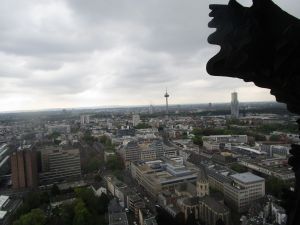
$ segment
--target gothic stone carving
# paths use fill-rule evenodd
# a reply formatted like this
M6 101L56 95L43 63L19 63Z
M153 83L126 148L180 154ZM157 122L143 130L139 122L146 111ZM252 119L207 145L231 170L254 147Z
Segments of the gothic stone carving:
M247 82L253 82L260 87L271 89L271 93L276 97L277 101L286 103L289 110L294 113L300 114L300 20L286 13L270 0L253 0L253 5L250 7L244 7L234 0L230 0L228 5L210 5L212 20L208 26L217 30L208 37L208 42L212 44L219 45L221 48L218 54L211 58L207 64L207 70L209 74L216 76L224 76L240 78ZM300 145L292 145L291 155L289 162L293 167L296 177L295 198L291 200L289 207L289 213L288 224L298 224L300 220ZM298 122L300 126L300 119Z

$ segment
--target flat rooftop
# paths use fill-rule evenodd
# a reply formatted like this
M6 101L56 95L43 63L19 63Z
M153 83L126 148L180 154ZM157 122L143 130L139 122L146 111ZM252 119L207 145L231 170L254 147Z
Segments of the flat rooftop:
M9 196L1 195L0 198L0 210L2 208L5 203L9 200Z
M248 172L244 172L246 173L240 173L232 175L230 176L234 179L243 183L250 183L264 181L265 179L256 175L253 175L255 174Z
M7 212L8 211L0 211L0 220L4 219L5 215L6 217Z

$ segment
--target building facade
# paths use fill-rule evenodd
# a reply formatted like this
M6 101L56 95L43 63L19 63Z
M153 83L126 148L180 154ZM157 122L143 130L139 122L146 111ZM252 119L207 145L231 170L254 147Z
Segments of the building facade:
M237 92L233 92L231 95L231 117L235 119L238 119L239 117L239 109L238 94Z
M31 150L22 150L20 151L14 152L11 156L11 169L12 173L11 177L12 181L12 185L14 189L29 188L33 188L37 187L38 183L37 162L37 156L35 151Z
M57 147L48 147L50 148L41 149L42 173L40 173L40 181L44 183L51 183L59 181L63 181L76 178L80 178L81 175L80 153L79 149L64 149Z
M223 221L225 225L229 225L230 214L230 210L225 206L209 196L207 196L200 198L201 197L196 197L183 199L180 204L181 211L184 213L185 220L187 220L189 216L193 216L194 218L203 222L207 225L215 225L218 220L222 220Z
M230 176L232 180L230 183L224 183L224 196L225 202L239 212L246 212L253 201L260 199L265 196L265 179L261 177L255 175L249 172L244 173L236 174Z

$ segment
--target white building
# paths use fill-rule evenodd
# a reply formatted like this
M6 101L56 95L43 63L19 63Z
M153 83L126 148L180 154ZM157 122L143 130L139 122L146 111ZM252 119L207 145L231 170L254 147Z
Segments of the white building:
M132 116L132 120L133 126L136 126L141 123L140 116L141 115L135 114L133 115Z
M10 201L9 196L1 195L0 198L0 210L4 208L8 203Z
M90 116L88 115L81 115L80 120L81 125L88 124L90 123Z
M208 140L221 143L246 143L248 142L248 138L247 135L212 135L208 136L203 136L203 141L206 140Z
M252 202L261 198L265 195L265 179L261 177L255 175L249 172L245 172L247 173L243 173L235 174L230 176L232 181L224 184L224 196L225 202L235 208L239 212L243 212L247 211L251 203Z

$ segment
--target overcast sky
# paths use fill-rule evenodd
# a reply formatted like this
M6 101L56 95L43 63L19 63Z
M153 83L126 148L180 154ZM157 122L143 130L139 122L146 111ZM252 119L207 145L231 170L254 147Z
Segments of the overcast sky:
M164 104L163 95L167 87L170 95L170 104L221 102L230 102L230 93L234 90L238 91L240 101L255 101L274 100L274 97L269 94L269 90L257 88L252 84L237 79L209 76L205 70L206 62L218 51L218 47L210 46L206 40L208 35L214 31L207 28L209 8L209 3L226 3L227 1L218 0L214 1L202 0L1 0L0 11L0 111L41 109L50 108L66 108L115 105L133 105ZM300 17L300 7L299 0L275 0L279 5L293 15ZM244 0L239 2L248 5L252 2Z

